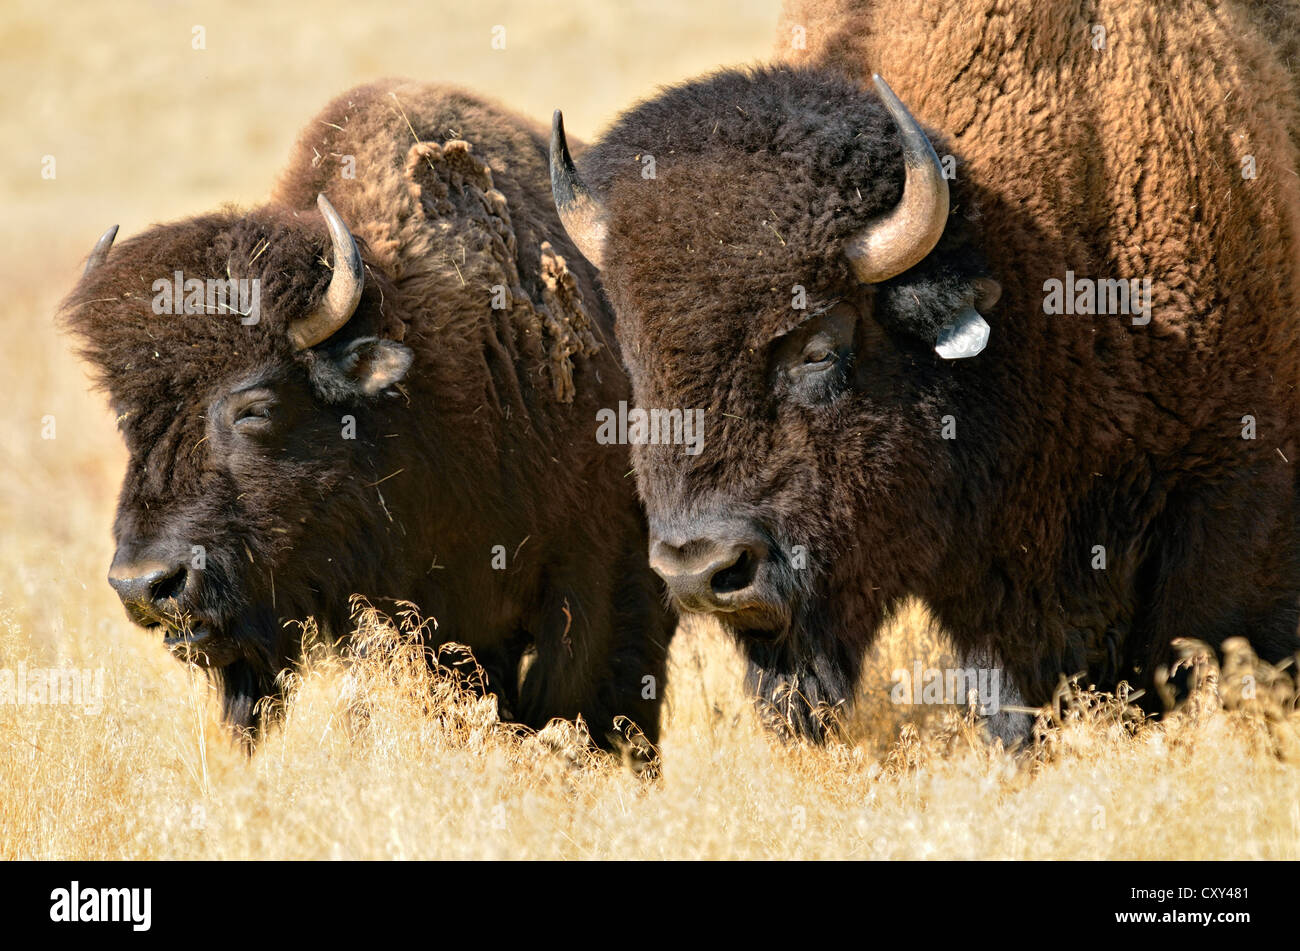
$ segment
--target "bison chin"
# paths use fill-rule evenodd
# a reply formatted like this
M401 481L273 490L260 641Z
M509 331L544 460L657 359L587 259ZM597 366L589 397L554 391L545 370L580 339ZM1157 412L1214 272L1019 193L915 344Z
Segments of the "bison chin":
M265 717L284 696L278 673L292 667L301 654L301 642L296 634L297 626L285 623L272 607L252 608L244 605L236 617L215 621L187 615L185 624L166 623L163 643L174 658L203 670L221 696L222 718L250 752L267 724ZM323 624L329 624L328 612L320 612ZM308 617L311 611L300 611L299 615Z
M780 642L790 637L795 629L795 619L797 612L784 602L774 600L759 604L753 604L737 611L720 612L713 615L727 632L741 642L772 643Z
M268 705L276 703L282 696L275 672L256 660L242 658L219 668L207 668L210 678L221 693L223 719L241 740L250 754L263 731L266 719L265 714L270 712Z
M854 695L861 667L861 652L848 648L843 638L833 635L828 619L813 611L814 617L798 613L778 635L762 630L734 630L747 661L746 685L757 699L760 714L766 725L787 738L822 742L841 735L843 719Z
M214 670L230 665L242 656L242 651L235 640L217 633L204 626L192 626L182 630L169 631L163 640L164 645L173 656L182 661L205 669Z
M717 615L722 626L736 638L747 660L747 686L756 698L765 724L788 738L823 742L838 736L857 687L866 637L854 634L844 619L835 617L834 600L801 589L797 579L788 579L788 585L774 585L761 607L744 612ZM784 599L775 600L776 591L783 588Z

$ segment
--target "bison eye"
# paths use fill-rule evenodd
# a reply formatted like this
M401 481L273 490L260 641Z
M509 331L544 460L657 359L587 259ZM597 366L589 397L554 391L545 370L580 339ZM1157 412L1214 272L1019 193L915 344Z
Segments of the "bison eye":
M846 390L855 355L854 343L859 314L857 305L847 301L837 301L829 308L813 314L802 324L783 336L776 338L772 344L770 371L774 373L773 384L796 403L811 408L834 402Z
M831 335L825 332L819 332L812 336L805 344L791 370L794 375L801 378L819 375L836 364L840 356L840 349Z
M271 406L269 402L251 404L241 408L235 421L237 425L249 422L265 421L271 419Z
M837 355L828 342L817 341L810 345L803 354L803 365L805 369L814 370L827 367L835 361Z
M246 393L237 393L231 401L227 410L227 418L231 426L241 431L252 432L264 430L270 426L276 402L270 393L263 391L255 391Z

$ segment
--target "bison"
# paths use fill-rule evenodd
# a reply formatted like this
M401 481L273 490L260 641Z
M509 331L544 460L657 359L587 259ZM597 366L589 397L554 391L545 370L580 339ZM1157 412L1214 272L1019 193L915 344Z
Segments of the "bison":
M736 636L748 661L750 686L797 736L825 737L829 711L852 699L865 653L890 609L911 596L927 601L962 653L1001 670L1003 684L1035 707L1050 701L1063 676L1082 674L1100 689L1143 685L1153 705L1179 636L1217 644L1242 634L1267 661L1295 653L1300 588L1295 461L1300 450L1300 270L1296 259L1300 190L1292 131L1300 105L1282 60L1243 17L1200 19L1133 6L1092 18L1112 26L1109 50L1097 50L1078 4L958 4L843 3L858 19L810 18L800 62L724 71L670 89L628 111L574 164L557 111L551 149L553 195L569 235L602 275L637 405L706 410L702 451L645 443L632 456L651 527L651 560L682 610L713 615ZM882 79L870 89L858 78L877 62L939 128L927 133Z
M301 657L302 637L289 620L311 618L335 642L349 636L349 596L410 601L436 620L436 645L451 640L470 646L504 717L538 728L552 718L584 716L600 745L621 744L616 718L641 756L653 756L670 628L660 582L646 563L646 527L621 445L600 445L593 436L595 414L626 399L627 382L612 346L612 321L587 265L566 238L549 197L545 131L466 93L432 85L387 81L352 89L329 104L302 132L287 169L267 204L248 210L226 209L157 227L112 247L115 227L101 239L61 313L106 390L130 454L115 521L116 551L108 577L133 621L161 633L170 650L206 668L222 691L225 718L251 737L263 728L259 702L278 695L277 676Z

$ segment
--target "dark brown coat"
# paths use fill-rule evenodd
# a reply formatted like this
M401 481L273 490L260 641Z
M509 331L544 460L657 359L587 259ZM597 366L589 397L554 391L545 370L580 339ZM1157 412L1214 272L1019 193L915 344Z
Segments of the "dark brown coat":
M714 587L720 615L750 656L753 682L804 733L820 733L816 709L851 697L863 655L889 608L910 595L927 600L963 651L993 657L1029 703L1047 702L1063 673L1109 688L1122 679L1147 686L1180 635L1216 643L1240 633L1271 661L1295 651L1299 578L1295 461L1300 448L1300 270L1295 85L1272 41L1234 4L1190 3L1177 12L1124 3L796 3L777 45L787 45L790 23L806 24L809 49L791 56L824 67L724 72L668 91L628 112L577 164L604 212L603 274L639 405L706 408L710 428L699 457L645 445L632 454L656 539L681 555L707 534L727 533L743 554ZM845 242L898 203L903 177L897 133L864 76L879 70L957 164L947 229L921 264L880 284L860 286L844 260ZM1069 271L1086 278L1152 279L1152 319L1045 314L1045 282ZM993 331L987 351L969 360L941 360L933 351L937 333L990 276L1002 284L1001 300L980 305ZM1092 23L1107 26L1108 50L1091 49ZM1242 178L1244 155L1253 155L1258 178ZM644 154L656 157L656 177L641 176ZM792 308L796 284L807 292L807 310Z
M626 395L604 302L558 222L547 189L546 142L531 124L467 94L432 85L387 81L347 91L308 123L271 201L251 210L230 209L153 228L118 245L70 296L63 310L116 408L131 455L118 511L116 572L143 561L181 567L168 590L129 600L131 616L172 633L171 646L207 661L225 692L227 714L238 726L253 726L257 701L276 694L275 677L300 655L291 619L314 617L333 638L349 633L349 595L411 601L436 622L435 644L452 639L472 647L506 716L538 728L551 718L585 716L598 742L608 745L623 714L655 740L669 628L657 580L645 564L645 530L623 447L596 444L596 413ZM289 343L289 324L315 307L331 278L329 240L316 207L317 193L326 193L361 247L366 287L359 308L340 332L304 351ZM159 316L152 309L152 282L177 272L200 278L227 276L260 280L261 319L248 327L234 314ZM206 565L194 567L192 546L204 547ZM536 660L521 678L521 660L535 651ZM239 389L257 393L252 409ZM192 628L188 645L177 618Z

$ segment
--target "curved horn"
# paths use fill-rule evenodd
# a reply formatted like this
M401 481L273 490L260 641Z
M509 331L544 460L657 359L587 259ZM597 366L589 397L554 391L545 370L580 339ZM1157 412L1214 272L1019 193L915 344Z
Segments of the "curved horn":
M295 349L307 349L327 339L348 322L358 306L364 285L364 269L358 248L346 225L324 194L319 194L317 205L328 226L333 246L334 257L333 276L320 304L312 314L291 323L288 333Z
M113 225L98 239L87 260L83 273L83 277L104 263L119 230L119 225Z
M949 208L949 189L937 156L926 136L908 110L879 75L872 75L876 89L895 122L901 135L906 174L903 195L897 206L889 213L866 227L849 241L846 252L856 275L864 283L879 283L907 270L922 260L938 243L946 224Z
M606 211L579 177L568 148L564 130L562 112L558 109L554 111L550 151L550 170L553 198L562 223L567 233L578 249L597 269L601 269L606 233Z

